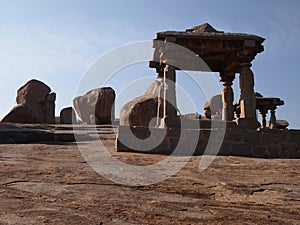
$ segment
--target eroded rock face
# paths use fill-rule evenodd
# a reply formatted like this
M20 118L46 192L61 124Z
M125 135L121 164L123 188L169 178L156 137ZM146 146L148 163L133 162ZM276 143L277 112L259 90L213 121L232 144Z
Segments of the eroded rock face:
M204 113L206 118L211 119L211 116L216 115L221 115L222 110L223 106L222 99L222 95L215 95L206 102L204 106Z
M71 107L66 107L68 108L63 108L60 113L60 124L70 124L78 122L76 120L76 114L73 108Z
M2 122L23 123L46 123L51 124L55 123L55 105L56 95L55 93L51 93L51 89L47 85L40 81L36 80L30 80L24 85L18 89L17 94L16 100L17 104L2 120Z
M114 100L115 102L115 91L110 87L104 87L89 91L85 95L76 97L73 101L74 107L77 113L83 122L90 124L96 123L97 124L111 124L115 117L115 113L114 111L115 105Z

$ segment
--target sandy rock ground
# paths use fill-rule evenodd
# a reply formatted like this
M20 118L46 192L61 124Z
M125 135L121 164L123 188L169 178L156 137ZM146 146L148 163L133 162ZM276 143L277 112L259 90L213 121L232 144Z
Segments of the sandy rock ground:
M92 169L83 157L79 149L99 149L99 140L80 141L78 145L74 142L53 142L18 144L0 144L0 224L100 224L300 224L300 159L268 159L233 157L217 157L205 171L199 171L199 164L203 156L194 156L188 159L188 163L177 173L157 184L133 186L118 184L100 175ZM144 166L151 165L166 159L167 156L131 153L119 153L114 151L114 143L115 135L112 128L106 126L98 127L96 131L89 128L78 126L74 132L88 134L95 137L99 134L101 140L111 157L128 164ZM70 127L54 127L56 133L71 133ZM185 158L177 157L178 162Z

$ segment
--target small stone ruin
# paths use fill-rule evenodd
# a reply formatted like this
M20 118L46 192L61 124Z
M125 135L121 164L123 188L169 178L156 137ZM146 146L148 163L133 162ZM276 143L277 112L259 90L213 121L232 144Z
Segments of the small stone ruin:
M287 130L288 122L281 120L277 120L275 113L278 106L284 105L284 101L277 97L264 97L256 93L254 87L254 74L251 69L253 61L258 53L264 51L263 43L265 39L256 35L237 33L228 33L214 29L211 25L206 23L183 31L166 31L157 33L153 43L154 52L153 57L148 66L156 70L158 81L154 82L146 93L157 92L157 95L144 95L129 102L122 108L116 141L116 151L131 151L147 153L200 155L207 154L232 155L269 158L278 157L300 157L300 130ZM209 99L204 106L204 116L197 114L180 115L177 109L176 88L176 70L218 72L223 84L223 89L222 93ZM234 95L232 85L237 75L239 78L240 95L238 101L234 104ZM266 121L266 116L270 111L270 121ZM257 117L258 112L261 116L260 123ZM182 51L183 47L189 51Z
M145 94L130 101L122 107L116 140L116 151L132 151L145 153L145 148L148 153L170 154L177 153L191 155L215 154L271 158L280 157L300 158L300 130L287 130L288 122L284 120L277 120L275 113L278 106L284 105L284 101L278 97L265 97L254 90L254 74L251 68L256 55L264 50L264 38L252 34L230 33L216 30L208 24L203 24L184 31L172 31L158 32L153 42L154 53L153 58L149 63L149 67L156 70L158 80L154 81L146 91ZM55 119L55 106L56 94L43 82L36 80L31 80L18 89L16 100L17 105L3 118L1 122L52 124L56 123L67 124L77 123L76 113L84 124L115 124L115 91L110 87L103 87L91 90L85 94L74 98L72 107L68 107L61 110L60 117ZM211 97L204 105L204 115L193 113L182 115L177 107L176 90L176 74L178 70L218 72L224 87L221 94ZM235 77L239 75L240 94L238 100L234 103L234 95L232 87ZM182 47L189 50L186 56L173 45ZM194 59L200 57L205 65L197 63ZM266 121L269 113L270 119Z

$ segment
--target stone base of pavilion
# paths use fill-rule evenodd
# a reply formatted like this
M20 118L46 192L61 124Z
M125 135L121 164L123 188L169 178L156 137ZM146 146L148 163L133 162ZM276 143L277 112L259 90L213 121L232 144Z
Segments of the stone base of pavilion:
M300 158L300 130L274 129L265 129L257 130L233 127L229 122L225 129L221 120L218 128L218 124L210 128L208 120L201 125L200 129L190 129L186 128L182 129L180 127L164 128L131 127L121 126L118 129L118 133L116 141L116 148L118 152L135 152L155 154L188 156L191 155L211 155L234 156L268 158ZM157 144L153 145L157 140Z

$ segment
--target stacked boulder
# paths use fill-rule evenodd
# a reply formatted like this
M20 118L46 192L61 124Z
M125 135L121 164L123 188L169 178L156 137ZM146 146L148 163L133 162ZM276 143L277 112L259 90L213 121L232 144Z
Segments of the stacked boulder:
M16 100L17 104L2 120L2 122L21 123L36 123L55 124L55 106L56 94L52 92L49 86L40 81L34 79L29 81L17 90L17 95Z

